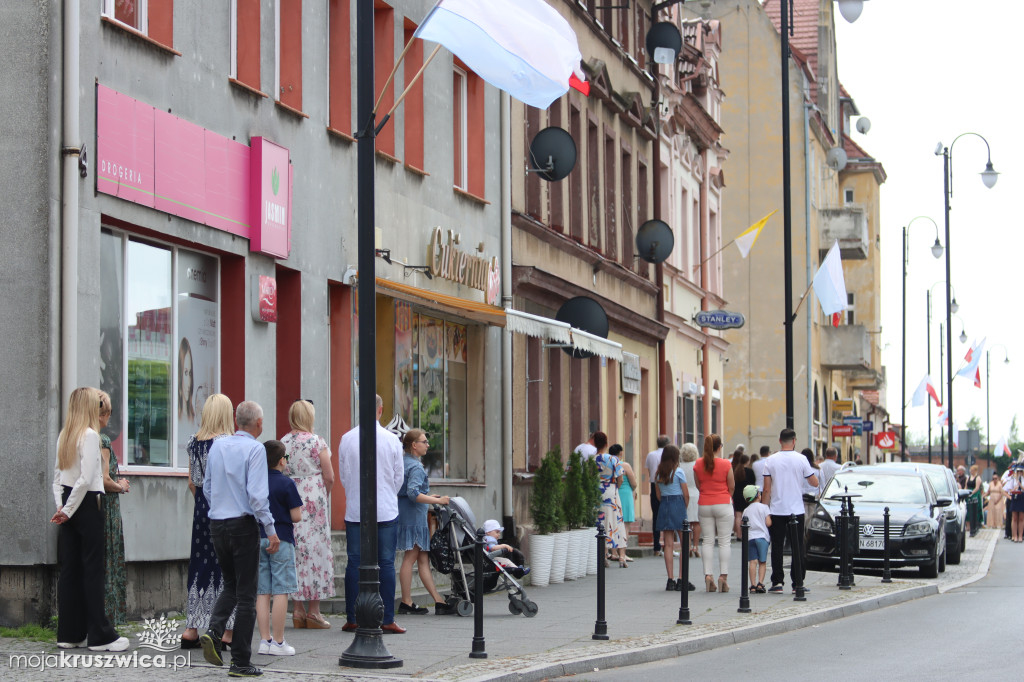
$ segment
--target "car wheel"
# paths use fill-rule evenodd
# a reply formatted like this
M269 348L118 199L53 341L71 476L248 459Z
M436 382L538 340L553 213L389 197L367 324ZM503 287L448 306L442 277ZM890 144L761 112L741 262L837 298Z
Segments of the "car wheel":
M920 573L923 578L933 579L938 577L939 570L939 564L941 555L937 554L933 560L927 564L920 566Z
M955 543L955 547L951 547L947 544L947 555L946 559L948 564L958 565L961 560L961 542L959 537Z

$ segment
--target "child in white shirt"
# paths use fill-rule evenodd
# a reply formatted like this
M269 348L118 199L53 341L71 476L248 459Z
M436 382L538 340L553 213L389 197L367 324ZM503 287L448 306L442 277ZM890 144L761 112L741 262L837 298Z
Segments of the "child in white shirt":
M763 583L765 577L769 544L769 535L768 528L772 523L769 507L761 502L761 493L755 485L748 485L743 490L743 497L750 503L744 512L749 524L748 537L749 577L752 593L766 593L766 589Z

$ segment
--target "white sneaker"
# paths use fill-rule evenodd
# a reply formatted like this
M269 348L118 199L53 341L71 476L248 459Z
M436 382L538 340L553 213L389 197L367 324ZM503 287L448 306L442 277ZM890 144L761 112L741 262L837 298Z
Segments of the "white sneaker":
M270 653L271 640L262 640L261 638L259 647L257 653L263 655L271 654Z
M122 636L113 641L106 644L91 646L87 647L92 651L113 651L111 652L123 651L127 649L129 645L129 639Z
M295 648L290 645L285 641L280 642L272 641L270 644L268 654L276 656L290 656L295 655L296 651Z
M680 554L680 552L678 551L673 551L672 553L673 557L678 557Z
M87 639L85 639L80 642L76 643L68 642L58 642L57 646L61 649L69 649L85 647L87 643Z

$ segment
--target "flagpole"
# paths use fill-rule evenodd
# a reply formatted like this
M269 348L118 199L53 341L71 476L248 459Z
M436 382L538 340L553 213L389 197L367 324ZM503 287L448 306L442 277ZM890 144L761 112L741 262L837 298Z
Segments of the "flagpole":
M385 95L389 86L393 80L398 68L401 64L416 38L412 37L404 47L399 57L395 63L376 101L372 110L373 114L376 114Z
M736 237L727 243L698 264L693 267L693 271L695 274L697 270L704 265L714 257L723 251L729 246L736 242Z
M427 67L442 47L439 43L431 53L427 59L403 91L390 110L386 114L381 123L382 126L391 116L417 82L421 77Z
M813 286L813 278L812 281L798 301L798 304L796 308L793 312L791 321L795 321L801 307L808 294Z

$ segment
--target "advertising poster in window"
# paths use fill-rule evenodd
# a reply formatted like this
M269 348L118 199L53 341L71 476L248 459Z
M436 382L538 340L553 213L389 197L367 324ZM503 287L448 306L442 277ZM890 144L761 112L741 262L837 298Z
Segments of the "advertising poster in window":
M123 385L123 350L122 313L123 249L122 238L104 230L101 236L100 271L101 300L100 305L100 388L110 396L112 409L108 425L103 431L111 440L119 465L125 465L123 441L122 437L124 396Z
M175 401L175 412L177 416L177 434L178 466L188 466L186 446L190 436L198 431L206 398L219 391L219 362L217 286L218 278L218 262L216 258L179 249L177 261L178 307L177 345L175 354L177 395Z
M445 441L444 424L445 420L444 399L444 321L419 315L419 393L418 397L419 427L427 431L429 439L429 448L427 453L422 459L422 463L430 478L447 478L447 473L444 466L444 451Z
M407 303L400 301L395 301L395 389L396 403L395 408L406 424L412 425L416 423L413 412L414 408L413 330L413 315L411 306Z

